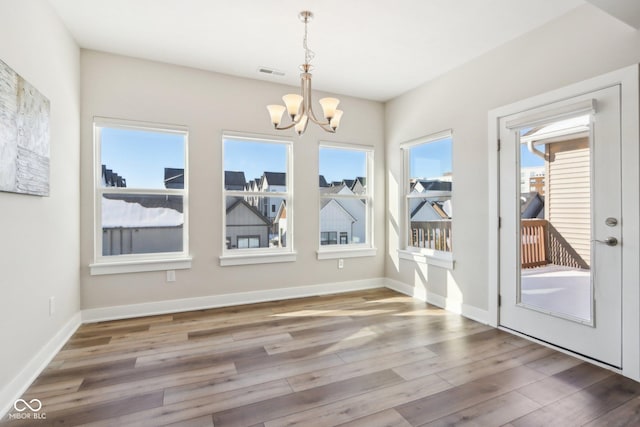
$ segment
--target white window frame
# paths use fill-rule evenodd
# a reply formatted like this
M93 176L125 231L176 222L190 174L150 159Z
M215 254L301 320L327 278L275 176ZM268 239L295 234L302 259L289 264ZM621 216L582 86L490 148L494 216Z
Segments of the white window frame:
M410 246L408 239L410 223L409 218L409 200L413 198L423 199L424 195L410 193L410 149L422 145L449 138L453 142L453 131L448 129L399 144L403 155L403 182L402 186L403 190L402 197L402 236L401 240L403 249L398 249L398 254L399 258L420 263L428 264L452 270L455 265L453 252L444 251L426 248L421 248ZM454 167L452 157L452 174Z
M221 138L222 156L221 179L222 194L221 211L222 235L221 244L222 254L219 258L220 266L227 266L285 262L292 262L296 260L296 253L294 249L294 236L293 169L293 139L277 138L272 136L228 131L223 131ZM226 240L226 197L281 197L286 201L287 215L287 246L283 248L259 248L227 249ZM285 146L287 155L286 192L264 192L244 190L225 190L224 185L224 145L225 140L236 140L240 142L245 141L257 143L280 144Z
M373 171L374 163L374 146L328 141L320 141L318 145L318 154L322 148L337 149L341 149L347 151L357 151L364 152L366 156L366 194L361 194L347 195L329 194L325 195L319 192L318 203L318 230L317 235L318 241L317 260L375 256L377 252L374 242L373 224L374 218L374 175ZM353 243L345 245L321 245L320 232L320 210L322 199L366 199L366 243Z
M89 266L91 275L99 275L166 270L185 269L191 268L192 259L189 253L189 240L188 165L188 128L184 126L154 123L99 117L93 118L94 157L94 260ZM171 195L182 196L183 204L183 250L179 252L113 255L106 256L102 254L103 235L102 224L102 196L106 193L145 195ZM181 134L184 138L184 189L151 189L123 187L102 187L101 131L104 128L134 130L174 134Z

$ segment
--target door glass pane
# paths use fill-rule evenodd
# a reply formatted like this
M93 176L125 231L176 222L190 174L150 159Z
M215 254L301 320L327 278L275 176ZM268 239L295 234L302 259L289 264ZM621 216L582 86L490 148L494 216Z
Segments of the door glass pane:
M520 186L520 276L519 304L576 321L591 323L593 298L591 270L592 253L591 248L591 155L589 133L589 116L582 116L520 131L520 159L519 164Z

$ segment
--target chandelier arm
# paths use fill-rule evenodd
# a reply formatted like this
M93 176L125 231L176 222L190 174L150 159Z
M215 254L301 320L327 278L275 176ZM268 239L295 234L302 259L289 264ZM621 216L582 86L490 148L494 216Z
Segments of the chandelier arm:
M309 119L318 125L323 126L328 126L330 125L329 121L321 121L316 118L315 113L314 113L312 108L310 108L308 114Z

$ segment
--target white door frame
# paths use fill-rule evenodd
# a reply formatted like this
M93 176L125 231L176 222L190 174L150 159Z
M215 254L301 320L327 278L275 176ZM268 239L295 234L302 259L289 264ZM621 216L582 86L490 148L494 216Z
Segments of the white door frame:
M499 327L499 265L500 261L499 244L499 171L498 134L499 118L597 90L617 84L621 84L621 93L622 217L622 319L622 374L640 382L640 69L638 65L634 65L492 110L488 113L488 138L489 156L488 163L489 179L488 186L489 218L488 229L489 269L488 276L488 306L490 326Z

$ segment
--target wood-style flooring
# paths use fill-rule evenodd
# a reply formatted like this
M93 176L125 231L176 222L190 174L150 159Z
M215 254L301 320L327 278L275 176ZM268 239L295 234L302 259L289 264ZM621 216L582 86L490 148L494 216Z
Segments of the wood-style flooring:
M7 425L176 426L400 426L472 425L477 426L605 426L640 425L640 384L611 372L512 335L450 313L386 289L366 291L83 325L21 398L41 400L40 420L3 420Z

